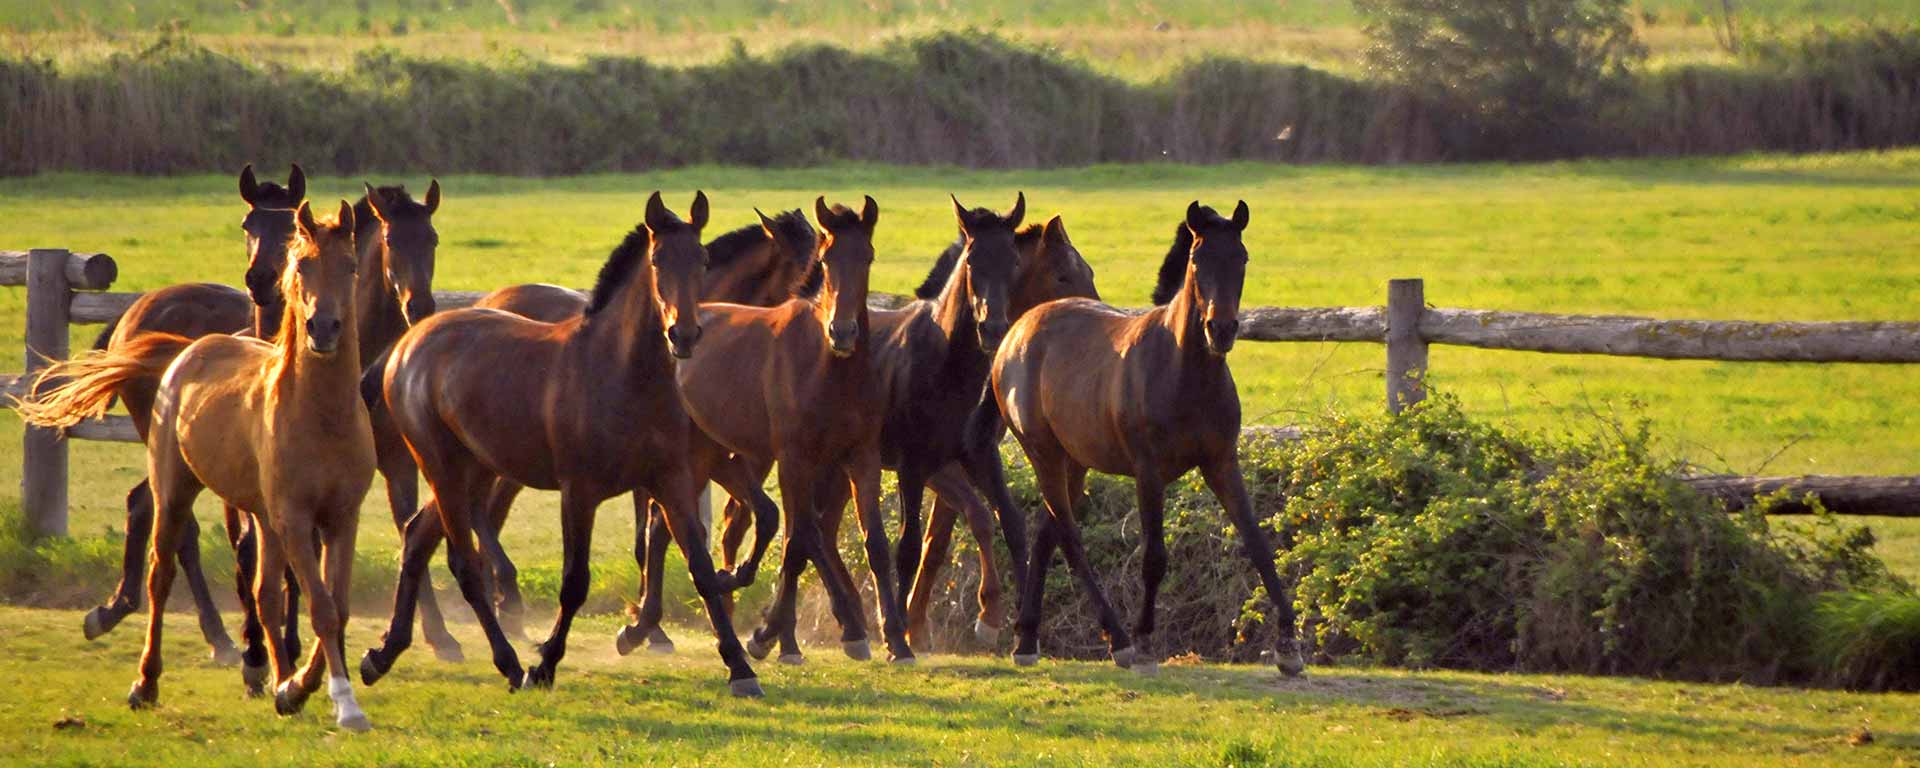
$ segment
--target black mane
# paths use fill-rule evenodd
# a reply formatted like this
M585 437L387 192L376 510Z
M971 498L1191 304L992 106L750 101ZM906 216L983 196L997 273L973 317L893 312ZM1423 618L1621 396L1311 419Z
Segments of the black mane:
M915 290L915 297L921 299L933 299L938 298L951 276L964 249L965 238L963 233L942 251L925 279Z
M302 201L292 195L292 191L276 182L266 181L258 184L254 194L253 207L271 209L297 209Z
M1177 225L1173 242L1159 270L1157 282L1151 296L1151 301L1155 306L1164 305L1171 301L1184 284L1192 243L1192 234L1184 222Z
M810 265L801 283L793 289L792 296L803 299L812 300L817 298L824 284L824 269L821 261L816 259L811 261Z
M635 227L619 246L615 248L599 273L584 314L590 317L610 303L618 290L631 280L645 260L650 243L650 233L644 225Z
M770 241L767 229L757 222L720 235L706 244L709 256L709 267L715 267L729 263L747 251ZM784 212L770 218L777 238L794 246L803 260L812 256L812 245L816 239L815 231L803 212L797 209Z
M414 200L408 193L403 185L394 185L374 188L386 201L385 210L392 217L427 216L431 215L425 205ZM370 231L369 227L377 227L378 221L372 211L368 196L363 194L353 205L357 234ZM263 191L272 183L260 185Z

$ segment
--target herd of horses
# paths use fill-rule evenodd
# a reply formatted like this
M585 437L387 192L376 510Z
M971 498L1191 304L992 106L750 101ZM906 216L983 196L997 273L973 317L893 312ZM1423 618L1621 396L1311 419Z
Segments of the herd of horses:
M323 218L305 201L306 176L296 164L286 185L240 173L247 250L246 291L215 284L174 285L145 294L83 355L47 368L17 407L30 424L64 428L123 402L148 450L147 478L128 493L126 554L116 594L85 617L85 635L98 638L146 602L150 621L130 706L157 702L163 613L177 570L186 576L215 659L239 663L249 696L272 690L277 712L296 713L326 677L338 725L357 731L371 726L355 699L342 644L360 506L377 469L405 544L389 628L358 668L371 686L412 642L414 615L439 658L463 659L430 589L426 567L443 541L452 573L510 687L551 686L587 588L595 510L613 496L632 493L643 596L615 649L673 647L660 625L666 547L679 546L715 633L735 696L763 695L748 657L802 663L795 632L798 579L811 564L825 587L847 656L867 660L872 651L857 585L837 546L847 501L853 501L873 579L881 638L890 661L909 664L928 644L927 609L957 521L966 519L983 566L977 634L992 641L1006 613L992 547L1005 543L1018 600L1014 662L1036 663L1044 578L1058 549L1091 599L1117 665L1152 673L1155 595L1168 565L1163 528L1165 486L1197 467L1234 524L1283 628L1273 655L1283 673L1301 673L1288 592L1274 568L1274 550L1250 506L1235 452L1241 412L1229 366L1246 263L1244 201L1226 216L1195 201L1179 220L1148 312L1124 312L1100 303L1092 273L1058 217L1028 225L1023 194L1006 213L953 203L959 232L906 308L875 310L866 301L880 206L869 196L857 209L825 202L768 217L703 243L709 201L698 192L683 218L652 194L640 222L611 252L590 294L543 284L502 287L469 308L437 313L432 292L439 182L417 201L401 186L379 187ZM513 648L525 608L499 535L521 488L559 490L564 561L557 619L529 669ZM1144 544L1144 600L1127 628L1090 568L1073 511L1090 469L1135 478ZM227 634L200 567L193 501L205 489L222 500L244 618L241 649ZM732 592L753 582L777 531L783 533L774 600L743 646L731 623ZM1032 464L1047 511L1032 539L1008 489L998 445L1010 429ZM695 497L710 481L728 491L717 569ZM900 509L897 545L890 545L881 499L881 471L896 472ZM295 616L304 596L315 641L303 666ZM922 527L925 490L936 495L931 525ZM761 489L777 468L778 505ZM431 490L421 507L417 477Z

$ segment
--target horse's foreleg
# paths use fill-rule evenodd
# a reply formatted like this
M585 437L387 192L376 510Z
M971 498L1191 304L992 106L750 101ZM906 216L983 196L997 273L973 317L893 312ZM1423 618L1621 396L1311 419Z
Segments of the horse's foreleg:
M923 499L928 473L915 460L903 459L896 474L901 526L895 552L896 597L899 601L898 609L904 618L906 607L906 597L912 592L915 578L919 572L923 545Z
M530 686L551 688L557 667L565 654L568 635L575 615L587 597L589 586L592 529L596 510L603 497L562 486L561 491L561 513L563 548L563 570L559 596L559 608L555 622L546 640L538 646L540 661L527 671L526 683Z
M83 634L87 640L96 639L110 631L127 616L139 609L141 596L147 585L144 577L154 517L153 499L148 480L143 479L126 495L126 538L123 544L121 578L112 597L104 604L96 607L87 613L83 621Z
M1092 603L1100 623L1108 638L1113 659L1118 666L1131 667L1137 655L1127 631L1087 558L1077 524L1074 508L1082 497L1087 469L1065 460L1058 481L1048 483L1044 490L1052 521L1052 527L1059 547L1081 587Z
M1295 616L1290 593L1274 567L1275 551L1264 528L1254 515L1236 457L1229 456L1223 460L1201 467L1203 477L1223 507L1241 538L1244 552L1256 569L1274 610L1274 620L1279 629L1274 650L1276 663L1281 672L1291 677L1304 673L1305 665L1295 634Z
M272 524L287 555L287 560L302 593L307 596L309 618L315 641L306 663L290 677L276 686L274 698L276 711L284 716L301 711L308 697L319 688L323 677L331 666L334 676L344 677L344 659L337 656L338 641L342 626L336 604L324 582L316 538L319 532L315 524L313 511L283 501L279 503L269 502Z
M698 520L694 483L685 467L674 467L667 470L652 490L661 503L667 527L680 548L697 591L705 604L711 624L719 642L719 653L729 669L729 688L735 696L757 697L764 694L734 630L725 602L726 591L722 588Z
M846 476L852 481L856 510L863 529L865 547L874 581L876 596L882 620L882 632L889 649L890 661L903 664L913 663L913 653L905 637L904 605L897 590L895 580L887 577L892 570L891 556L886 535L884 512L879 506L881 463L877 449L865 448L856 452L846 467ZM918 546L918 534L916 530L914 546Z
M997 517L1012 566L1013 588L1021 593L1028 555L1027 515L1012 498L1005 476L1005 467L1000 450L1001 441L1005 433L997 403L990 394L977 409L968 426L965 445L959 462L975 489L983 495ZM984 551L988 544L982 539L980 545Z
M722 549L727 567L733 575L732 588L736 590L753 582L764 557L778 531L780 520L780 509L765 492L762 487L769 468L764 463L754 462L742 456L735 455L724 459L715 468L714 477L731 498L726 508L726 524L722 536ZM745 563L735 569L735 556L744 536L748 519L743 506L751 510L751 521L754 532L754 544Z
M844 613L841 604L833 604L833 612L842 629L843 651L854 660L864 661L872 658L862 601L858 586L840 551L840 533L852 487L844 472L829 470L827 478L815 491L817 499L813 513L817 534L815 539L821 580L830 595L838 594L844 597ZM788 627L786 639L790 641L794 629Z
M1046 579L1057 545L1056 526L1050 518L1043 521L1031 547L1029 560L1025 565L1026 574L1020 584L1020 596L1016 625L1016 640L1012 657L1017 666L1030 666L1038 662L1039 654L1037 640L1042 614Z
M317 638L317 642L325 646L330 671L329 696L334 704L336 724L346 730L359 732L371 729L371 724L355 699L344 658L344 630L348 622L354 552L358 519L357 512L337 514L327 532L327 539L323 553L322 588L330 595L336 624L334 631ZM315 595L309 599L316 604L322 601Z
M927 652L933 648L933 644L928 615L939 575L950 552L953 527L957 518L956 508L936 490L933 506L933 512L926 528L922 550L921 566L907 597L906 611L908 626L907 632L910 644L921 652Z
M1151 640L1155 627L1155 610L1158 591L1166 573L1168 562L1164 528L1164 507L1165 485L1157 480L1157 468L1145 464L1136 471L1136 494L1142 530L1143 555L1141 568L1144 591L1134 631L1137 656L1132 669L1143 674L1153 674L1157 669L1159 657L1155 651Z

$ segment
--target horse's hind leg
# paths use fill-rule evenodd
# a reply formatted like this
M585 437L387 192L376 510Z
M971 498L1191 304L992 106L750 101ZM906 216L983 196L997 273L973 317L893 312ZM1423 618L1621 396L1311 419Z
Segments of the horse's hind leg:
M406 524L419 510L417 469L404 439L393 422L392 415L382 397L368 407L376 454L377 467L385 485L391 515L396 529L404 536ZM418 603L418 612L424 638L440 660L458 663L465 658L459 643L448 631L429 576L422 576L428 580ZM386 359L383 355L374 365L374 369L383 371Z
M1121 620L1087 559L1074 514L1074 506L1082 497L1087 469L1063 458L1042 486L1051 517L1054 536L1071 569L1080 582L1083 591L1093 604L1097 616L1108 637L1111 653L1117 666L1130 667L1138 655Z
M564 656L572 621L588 594L590 575L591 538L596 509L603 498L571 488L562 487L561 512L563 548L563 570L559 596L559 610L554 624L546 640L538 646L540 661L526 672L526 685L549 688L553 685L557 666Z
M383 634L381 647L366 651L359 668L363 684L372 685L386 674L400 655L411 645L416 602L420 591L427 586L426 576L432 557L442 539L441 518L437 499L418 512L403 528L401 563L397 577L388 628Z
M506 523L514 501L523 487L505 478L498 478L489 487L481 512L485 527L476 526L488 567L490 580L489 593L495 595L496 608L503 631L513 637L525 637L524 619L526 606L519 588L517 568L501 546L499 537Z
M257 697L263 694L269 672L266 634L254 595L254 582L258 559L257 552L246 537L247 513L230 505L224 505L226 535L235 557L235 588L243 616L242 637L245 647L242 656L242 674L246 692L249 697Z
M1168 567L1168 555L1165 542L1164 519L1165 484L1158 480L1157 468L1146 464L1136 471L1136 494L1142 530L1143 555L1141 567L1144 590L1134 631L1135 646L1138 656L1133 666L1134 671L1144 674L1154 674L1160 658L1154 650L1151 638L1155 629L1155 612L1158 592Z
M905 636L904 605L894 579L889 577L892 566L885 526L884 512L879 505L881 462L878 451L876 447L858 450L847 465L847 476L852 482L857 513L863 529L866 550L875 585L876 600L880 605L883 637L888 645L891 663L913 664L914 656Z
M640 573L640 600L633 612L633 622L616 632L615 649L620 656L628 655L645 639L651 650L663 654L675 652L674 644L660 625L663 616L664 564L668 546L671 540L662 510L646 492L635 490L632 495L635 512L635 556Z
M840 532L852 486L844 473L834 469L818 489L814 517L817 535L814 539L814 555L824 588L828 590L830 596L841 596L841 600L832 604L833 614L842 628L843 651L851 658L862 662L871 658L871 650L858 586L840 551ZM782 641L798 646L793 637L793 628L790 623Z
M192 504L201 487L177 458L177 448L166 448L176 456L173 462L149 458L149 477L165 477L164 481L155 485L155 521L147 583L147 602L149 622L139 669L141 674L129 694L128 703L135 710L154 704L158 697L158 680L162 671L162 640L165 608L174 577L179 538L184 528L184 520L192 515Z
M83 633L86 639L93 640L111 631L122 620L140 607L141 594L147 585L144 576L154 516L153 501L149 483L144 477L126 496L126 539L123 545L122 574L113 596L105 603L89 611L83 620Z
M217 665L230 666L239 663L241 655L224 626L222 617L210 591L201 562L199 540L200 528L193 516L187 515L178 538L178 563L185 577L196 606L199 624L203 637L210 647L210 657Z
M669 532L680 548L697 591L704 603L718 643L718 651L729 670L729 689L734 696L760 697L763 691L738 639L724 601L725 594L714 567L698 518L694 479L686 468L670 466L649 485L660 502Z
M485 493L493 478L452 435L442 435L432 450L460 452L450 456L433 455L429 464L429 455L420 455L422 469L431 484L436 500L435 508L448 546L448 561L464 598L472 609L488 640L495 668L515 690L525 683L526 674L511 643L500 626L485 579L484 567L474 541L473 518L477 500ZM417 556L410 540L408 558Z

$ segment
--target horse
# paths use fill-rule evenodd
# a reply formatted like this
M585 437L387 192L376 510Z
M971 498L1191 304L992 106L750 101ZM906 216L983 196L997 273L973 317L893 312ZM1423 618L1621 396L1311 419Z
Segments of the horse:
M770 217L755 209L759 221L722 235L706 243L709 259L701 300L771 306L819 281L820 274L813 264L816 232L800 210L792 210ZM483 506L494 535L481 538L495 586L491 590L503 628L509 635L521 636L524 602L517 587L517 569L497 541L521 486L501 478L494 483ZM583 314L589 297L575 290L549 284L523 284L498 289L482 297L473 306L503 310L542 322L559 323ZM745 520L748 503L764 519L771 520L779 513L754 478L750 486L735 485L729 489L748 501L730 501L728 509ZM672 641L656 628L649 639L620 633L615 648L624 656L645 639L655 651L672 652ZM385 365L377 361L362 384L379 423L386 409L378 382ZM644 493L635 493L636 532L646 530L648 503ZM736 588L752 581L752 570L736 570L730 557L723 573L733 573ZM636 556L644 570L650 562L643 554L645 535L637 535ZM664 566L654 565L649 578L658 577ZM771 530L762 534L763 541L771 538Z
M694 481L724 454L694 430L674 386L675 359L689 359L703 334L696 305L707 255L698 238L709 213L706 195L697 192L687 221L667 210L657 191L648 201L643 222L611 253L583 313L560 323L543 323L495 309L469 308L435 315L414 327L395 345L383 371L384 402L433 492L433 503L409 521L390 625L381 647L367 651L359 670L369 685L384 675L411 640L411 619L424 571L438 537L424 535L434 518L449 545L449 566L491 645L494 666L512 687L551 687L573 620L587 593L592 525L598 504L615 495L642 488L661 500L718 638L720 655L729 669L729 690L736 696L764 695L723 606L724 586L698 539ZM533 668L523 669L494 612L472 536L491 534L477 507L496 479L561 492L564 567L559 614Z
M105 411L117 382L165 367L148 439L148 473L157 511L148 580L149 624L137 679L127 698L132 709L148 708L158 701L164 610L174 573L173 559L196 497L206 489L252 518L259 544L254 600L263 623L277 626L282 621L280 574L291 567L306 595L316 643L306 664L296 672L278 644L267 644L274 670L275 708L283 716L298 712L327 673L338 727L363 732L372 726L354 697L342 646L360 504L372 482L374 453L368 416L358 400L359 346L355 309L354 211L344 199L332 221L318 221L304 202L296 213L297 227L279 289L286 302L280 330L271 342L218 333L193 340L170 334L143 334L120 349L77 359L47 369L66 382L24 404L22 415L32 424L61 427Z
M1243 200L1228 219L1195 201L1189 206L1161 269L1152 309L1136 316L1089 299L1066 299L1039 306L1015 323L992 363L992 393L1009 426L1031 462L1049 515L1033 543L1021 596L1014 660L1022 666L1038 662L1037 637L1046 573L1057 545L1095 606L1115 663L1149 675L1158 668L1152 645L1155 599L1167 566L1163 508L1166 485L1196 467L1225 510L1265 588L1283 632L1274 650L1277 667L1289 677L1305 671L1294 635L1294 615L1288 593L1273 566L1274 551L1249 502L1237 456L1241 412L1237 392L1226 358L1238 335L1238 312L1248 256L1241 238L1250 216ZM1145 552L1142 567L1144 595L1131 640L1087 562L1073 511L1089 469L1135 478Z
M676 377L689 413L702 430L725 448L756 463L778 462L785 540L779 583L765 622L751 636L756 648L787 632L793 624L798 578L811 557L826 576L831 573L826 552L833 544L819 539L819 501L832 486L852 483L884 616L883 627L891 660L910 664L914 657L904 637L904 626L892 579L879 576L890 569L888 545L879 507L881 392L873 370L867 297L878 205L868 196L860 213L816 198L814 216L825 235L818 252L823 278L817 297L797 297L773 308L707 303L699 309L706 353L678 366ZM843 650L858 660L870 654L855 594L836 579L824 578L843 629ZM684 550L690 542L668 528Z
M177 284L142 294L122 315L108 324L93 344L93 350L116 350L142 334L157 332L195 338L217 333L251 333L257 338L271 338L277 332L283 305L277 284L286 262L287 244L295 231L295 210L305 197L306 177L299 164L292 165L287 185L258 180L250 163L238 176L239 194L250 209L241 222L248 260L245 281L249 292L214 283ZM126 616L139 609L153 516L153 500L148 481L143 478L126 496L127 521L120 580L110 600L86 613L82 633L90 641L114 629ZM189 518L181 535L177 559L185 575L212 658L223 665L248 661L248 668L264 671L265 656L257 648L244 657L227 634L209 589L200 561L198 523ZM159 382L157 376L126 381L117 392L144 444ZM296 653L299 645L293 624L289 624L281 640ZM228 526L230 544L239 541L238 527ZM297 590L289 600L297 602Z

